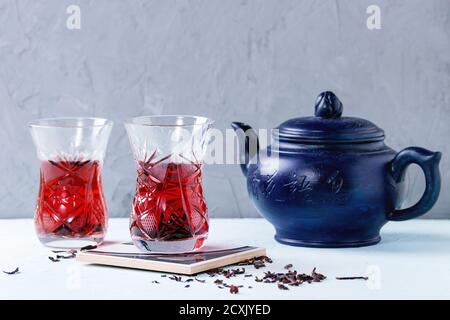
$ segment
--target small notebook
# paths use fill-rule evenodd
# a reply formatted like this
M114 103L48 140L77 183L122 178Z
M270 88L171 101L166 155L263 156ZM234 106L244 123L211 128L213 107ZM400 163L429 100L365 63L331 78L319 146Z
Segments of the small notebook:
M103 265L147 270L190 275L221 267L228 265L235 264L244 260L266 255L266 251L264 248L248 246L236 247L210 247L206 246L199 251L193 252L172 254L162 253L153 253L140 252L131 242L125 243L117 243L107 244L92 250L79 252L76 256L77 261Z

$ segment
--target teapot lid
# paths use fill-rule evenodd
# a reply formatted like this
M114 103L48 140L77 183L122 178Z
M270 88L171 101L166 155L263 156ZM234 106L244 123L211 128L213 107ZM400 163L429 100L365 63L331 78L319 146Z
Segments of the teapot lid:
M342 143L355 143L379 141L384 140L384 131L368 120L352 117L342 117L343 105L336 95L333 92L327 91L321 93L318 97L315 104L315 116L294 118L283 122L277 129L274 135L279 141L288 142Z

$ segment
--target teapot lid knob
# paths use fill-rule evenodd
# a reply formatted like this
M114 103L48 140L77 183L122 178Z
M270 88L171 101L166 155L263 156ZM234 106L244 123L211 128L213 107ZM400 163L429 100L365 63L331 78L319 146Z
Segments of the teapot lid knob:
M330 91L325 91L320 94L317 98L315 105L315 116L323 118L332 119L340 118L342 114L343 110L343 105L336 95Z

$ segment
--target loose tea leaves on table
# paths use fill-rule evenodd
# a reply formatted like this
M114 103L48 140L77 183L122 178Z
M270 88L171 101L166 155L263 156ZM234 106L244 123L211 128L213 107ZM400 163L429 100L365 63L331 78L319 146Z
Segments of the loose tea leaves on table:
M336 277L336 280L367 280L370 278L363 276L357 276L353 277Z
M244 274L245 272L245 268L240 269L238 268L239 269L224 270L222 274L224 277L228 278L233 277L239 274Z
M75 249L71 249L69 250L52 250L52 253L56 254L56 257L49 256L48 258L53 262L60 262L61 259L69 259L76 258L76 255L78 251ZM88 245L79 249L79 251L92 250L97 248L97 246L95 245Z
M230 285L232 286L229 286L229 290L231 294L235 294L239 293L239 287L234 285Z
M300 274L296 271L292 271L290 270L286 273L275 273L270 271L266 272L263 278L255 277L255 282L273 283L277 283L285 285L294 286L298 286L306 282L310 283L315 282L320 282L327 278L321 274L316 272L316 268L315 267L310 275L304 273Z
M326 276L325 276L321 274L316 272L316 268L314 268L311 274L312 278L313 276L313 281L316 282L321 282L322 280L326 279Z
M182 277L180 276L172 275L174 276L170 276L169 279L172 280L176 281L177 282L183 282L182 279Z
M17 268L12 271L3 271L3 273L10 275L14 275L20 273L19 268L18 266Z
M239 288L243 288L245 286L241 285L229 285L225 283L223 283L223 286L229 288L233 286L235 286Z
M199 282L203 282L198 279L190 278L183 280L182 276L177 275L173 275L168 277L169 279L174 281L176 282L180 282L187 283L192 282L196 280ZM167 277L167 275L161 275L161 277Z
M234 276L245 273L245 268L230 269L216 268L217 269L213 269L206 272L210 277L214 277L220 275L225 277L226 278L234 277Z
M257 257L250 259L245 260L237 264L240 265L252 265L257 269L261 268L266 266L265 263L272 263L272 259L266 256L259 256L261 257Z
M276 272L268 271L261 277L255 276L253 281L261 283L275 283L279 290L289 290L289 286L299 286L305 282L309 283L320 282L326 279L326 276L316 271L314 267L310 274L300 273L295 270L292 270L294 264L288 264L283 267L288 271L284 272ZM221 276L227 279L243 275L242 280L248 277L253 277L253 274L246 274L246 268L240 268L232 269L217 268L202 273L208 275L211 277L219 277ZM238 266L247 265L253 265L257 270L261 265L265 266L265 263L272 263L272 259L265 256L249 259L237 264ZM215 279L213 282L219 289L228 288L231 294L235 294L239 293L239 289L245 287L242 285L230 285L224 282L224 279ZM181 275L171 274L173 275L162 274L161 277L167 277L171 280L177 282L184 283L196 281L203 283L208 282L204 279L200 279L196 277L184 280ZM183 286L188 289L191 285L187 284ZM248 289L253 289L253 286L247 286Z
M76 257L76 252L72 252L74 251L70 252L66 255L58 254L56 256L57 259L71 259Z
M289 288L284 285L280 283L277 284L279 285L277 285L280 290L289 290Z
M80 247L80 251L93 250L97 248L97 245L89 245L85 246L81 248Z
M56 257L49 256L48 258L53 262L58 262L62 259L71 259L76 257L76 250L70 250L68 251L53 251L54 253L58 252L58 254L56 254ZM61 253L65 253L66 254L61 254Z

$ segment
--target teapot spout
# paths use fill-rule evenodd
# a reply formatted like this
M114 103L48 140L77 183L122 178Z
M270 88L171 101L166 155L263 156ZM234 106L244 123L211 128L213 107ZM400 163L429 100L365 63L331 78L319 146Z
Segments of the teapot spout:
M240 122L232 122L231 125L238 137L239 151L239 162L244 176L247 176L248 168L249 164L252 162L255 155L257 163L259 163L259 140L258 136L256 132L252 127L247 124Z

